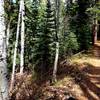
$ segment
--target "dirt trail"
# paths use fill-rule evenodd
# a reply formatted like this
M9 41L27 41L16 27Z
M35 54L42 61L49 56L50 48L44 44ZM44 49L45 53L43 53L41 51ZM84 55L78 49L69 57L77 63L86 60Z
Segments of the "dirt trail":
M87 67L85 71L88 77L86 80L85 79L83 83L87 86L88 92L90 94L86 95L91 99L89 100L100 100L100 42L97 42L94 46L92 50L91 49L91 53L92 53L94 57L95 63L91 61L91 64L88 66Z
M66 61L66 60L61 63L61 69L59 69L60 72L58 74L58 79L59 79L56 85L56 87L59 87L63 89L64 88L67 90L65 91L70 91L71 94L78 100L100 100L100 42L97 42L91 49L85 52L81 52L77 54L76 54L71 58L71 62L72 63L68 64L69 61ZM58 99L61 100L66 100L64 99Z
M100 42L97 42L91 50L89 50L87 55L80 57L76 59L74 59L74 63L80 64L80 68L83 73L84 73L84 77L80 85L81 89L84 94L85 99L83 100L100 100Z

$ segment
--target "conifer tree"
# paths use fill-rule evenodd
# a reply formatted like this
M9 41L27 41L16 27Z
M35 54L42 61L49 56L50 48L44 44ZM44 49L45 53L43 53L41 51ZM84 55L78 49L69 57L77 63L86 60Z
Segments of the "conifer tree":
M52 37L55 30L54 15L53 11L51 7L51 4L49 0L47 0L47 3L44 17L41 18L40 23L42 24L39 24L38 31L37 36L36 34L36 39L34 49L35 47L34 54L35 69L36 73L37 71L39 75L40 72L40 76L41 75L48 72L52 65L51 62L52 64L52 47L53 49L52 45L53 41L53 37Z
M80 44L80 49L88 49L90 45L91 40L92 41L91 37L91 33L89 25L90 21L89 13L88 15L86 12L86 11L90 6L90 0L79 0L77 1L78 5L78 13L76 19L76 33L78 40L78 41Z
M30 2L27 2L26 7L26 18L25 22L26 26L25 24L26 28L25 41L26 39L25 44L25 64L31 64L32 66L33 62L33 48L35 35L37 34L37 30L38 20L39 8L40 4L39 6L39 1L37 0L32 0L30 5ZM29 41L30 40L32 41Z

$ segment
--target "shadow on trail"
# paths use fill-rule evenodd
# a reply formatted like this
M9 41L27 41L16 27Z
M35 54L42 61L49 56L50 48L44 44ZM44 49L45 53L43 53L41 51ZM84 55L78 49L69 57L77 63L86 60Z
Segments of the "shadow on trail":
M94 44L94 45L90 52L92 53L94 57L100 58L100 43L98 43Z
M80 82L80 86L86 95L87 92L87 97L90 98L92 99L90 100L99 100L100 98L100 87L97 86L95 82L92 81L100 82L100 70L99 66L98 68L93 66L89 64L86 65L88 66L84 68L83 67L82 72L84 72L84 75L81 84ZM93 96L90 92L89 94L89 91L95 94L99 99L93 98Z
M87 66L81 69L77 66L79 65L69 66L68 67L65 63L62 67L61 65L61 69L59 69L58 74L59 79L62 79L68 75L69 75L74 78L76 83L78 83L83 92L85 97L89 100L100 100L100 88L96 83L99 83L100 81L100 67L98 67L98 68L94 66L87 63L85 63L85 66ZM93 81L96 80L95 84Z
M87 63L88 64L84 64L88 67L83 68L83 70L81 70L89 74L96 75L100 75L100 67L94 67L94 66Z

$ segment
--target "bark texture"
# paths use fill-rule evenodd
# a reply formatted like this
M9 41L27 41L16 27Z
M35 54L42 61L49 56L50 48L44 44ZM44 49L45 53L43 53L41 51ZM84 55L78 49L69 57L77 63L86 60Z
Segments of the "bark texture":
M22 75L23 74L24 64L24 39L25 27L24 18L25 20L24 15L25 17L25 11L24 0L21 0L22 3L21 4L22 9L21 10L22 19L21 26L21 52L20 65L20 74Z
M6 43L5 28L5 24L4 13L5 15L4 8L4 0L0 0L0 100L8 100L9 96L8 98L8 89L7 74L7 70L6 55Z

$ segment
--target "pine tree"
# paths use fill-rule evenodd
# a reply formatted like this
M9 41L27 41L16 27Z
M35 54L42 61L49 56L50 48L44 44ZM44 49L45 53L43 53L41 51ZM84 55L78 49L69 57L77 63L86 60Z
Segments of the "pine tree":
M80 43L80 48L83 49L88 49L90 45L91 40L92 42L91 35L92 37L91 33L90 26L89 28L90 20L89 16L86 12L86 11L90 6L90 0L79 0L77 1L78 5L78 13L76 19L76 34L78 38L78 42Z
M38 18L39 13L39 9L40 5L38 0L32 0L30 5L30 3L29 2L25 3L27 4L26 7L26 17L25 24L26 28L25 41L26 39L25 44L25 64L29 64L27 66L30 64L31 66L33 63L33 52L34 40L35 36L37 33Z
M40 23L39 25L38 32L36 36L36 39L34 48L35 48L34 52L34 56L35 68L34 68L37 73L38 71L38 75L40 72L41 78L45 72L46 75L50 69L52 65L52 47L53 49L52 45L53 41L53 37L52 37L55 30L54 15L53 11L51 7L51 4L49 0L47 0L47 4L44 17L40 20L41 25Z

